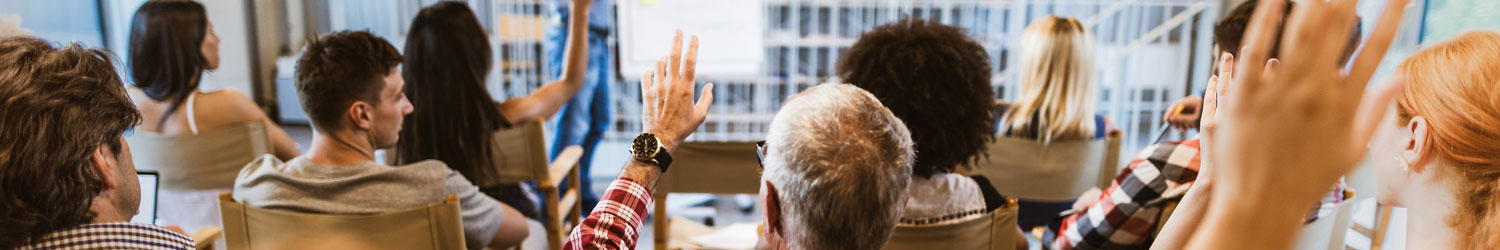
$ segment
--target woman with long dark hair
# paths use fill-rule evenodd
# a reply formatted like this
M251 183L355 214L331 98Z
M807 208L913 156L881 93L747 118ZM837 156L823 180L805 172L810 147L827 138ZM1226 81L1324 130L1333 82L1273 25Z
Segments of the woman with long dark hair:
M487 194L533 217L537 216L534 205L518 185L501 185L494 177L494 160L490 154L490 139L493 132L524 122L549 118L582 88L587 59L586 22L571 21L562 78L542 86L529 95L497 102L486 89L486 77L494 63L488 36L471 9L463 2L441 2L421 10L411 25L406 44L402 73L407 85L404 91L416 109L407 119L393 157L396 164L405 164L428 159L437 159L461 173ZM572 19L587 17L591 0L572 0Z
M263 123L270 135L275 157L287 160L300 155L297 145L283 130L269 120L267 116L254 102L241 92L232 89L204 92L198 91L204 72L216 69L219 65L219 38L215 33L203 6L197 2L176 0L154 0L141 5L133 19L129 42L129 70L134 87L128 90L132 100L140 110L144 121L134 130L168 135L194 134L253 123ZM211 110L214 112L193 112L199 110Z
M205 227L222 226L217 204L217 193L230 189L240 169L260 152L268 152L283 160L289 160L301 154L297 146L287 134L268 119L266 114L252 101L240 92L230 89L207 92L198 91L205 72L219 67L219 39L206 15L205 7L197 2L181 0L153 0L141 5L133 18L129 41L128 66L133 85L127 91L142 117L131 136L137 163L144 169L156 170L163 176L156 202L166 206L157 206L158 222L179 225L190 231ZM242 145L241 150L218 148L214 151L194 150L211 147L188 142L218 141L224 139L223 145Z

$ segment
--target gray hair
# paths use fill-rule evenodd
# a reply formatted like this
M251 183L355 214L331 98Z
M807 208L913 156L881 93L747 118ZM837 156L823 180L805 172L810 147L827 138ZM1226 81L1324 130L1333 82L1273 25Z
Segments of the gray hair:
M777 187L784 230L795 233L784 236L788 244L797 249L877 249L884 245L902 213L915 157L912 140L905 125L874 96L865 90L846 84L824 84L806 90L790 98L775 117L769 128L763 181L768 181Z

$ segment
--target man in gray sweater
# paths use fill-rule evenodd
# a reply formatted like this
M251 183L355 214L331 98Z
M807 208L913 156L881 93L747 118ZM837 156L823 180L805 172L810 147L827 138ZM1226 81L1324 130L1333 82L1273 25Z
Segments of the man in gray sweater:
M301 156L284 163L268 154L244 167L237 179L234 188L234 199L250 206L310 213L341 214L371 214L411 209L440 201L450 193L459 197L466 242L469 249L506 248L517 245L529 234L524 217L515 210L479 192L478 188L457 172L452 171L441 162L432 160L396 167L374 162L374 150L396 145L405 115L414 109L402 91L405 84L397 66L403 61L401 55L385 40L363 31L353 32L345 31L325 35L309 43L298 62L295 74L298 94L316 132L310 150Z

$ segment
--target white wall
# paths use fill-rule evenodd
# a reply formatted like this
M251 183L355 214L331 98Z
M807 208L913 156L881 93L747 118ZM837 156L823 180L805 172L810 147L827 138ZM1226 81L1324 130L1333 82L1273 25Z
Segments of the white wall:
M250 53L251 40L245 0L203 0L209 19L213 24L214 28L220 39L220 64L217 70L205 74L199 90L208 91L223 89L233 89L249 95L253 94L251 64L253 58Z
M206 13L220 39L220 65L217 70L206 73L200 85L200 90L209 91L224 89L235 89L247 95L252 95L250 43L251 39L249 31L245 0L200 0L206 9ZM118 0L114 1L105 1L105 16L108 33L109 48L122 58L121 72L126 72L123 63L128 55L128 47L130 27L134 13L147 0ZM128 81L129 76L121 76Z

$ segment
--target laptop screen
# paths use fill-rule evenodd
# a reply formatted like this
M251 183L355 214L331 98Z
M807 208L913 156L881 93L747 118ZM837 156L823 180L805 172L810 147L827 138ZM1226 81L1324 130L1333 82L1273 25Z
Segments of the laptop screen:
M156 217L156 204L158 189L158 176L156 172L145 170L138 170L137 174L140 184L140 204L138 212L131 220L130 223L150 224L154 224Z

